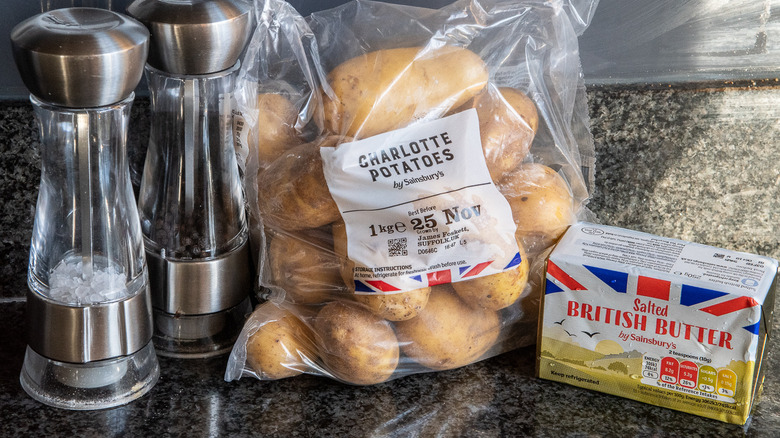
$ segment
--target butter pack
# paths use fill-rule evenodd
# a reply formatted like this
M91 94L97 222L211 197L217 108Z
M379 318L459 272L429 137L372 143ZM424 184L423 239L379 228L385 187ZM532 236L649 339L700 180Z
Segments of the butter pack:
M537 373L539 377L744 426L758 395L762 381L762 362L771 328L778 268L778 262L771 258L723 249L602 225L578 223L568 230L548 258L539 329Z

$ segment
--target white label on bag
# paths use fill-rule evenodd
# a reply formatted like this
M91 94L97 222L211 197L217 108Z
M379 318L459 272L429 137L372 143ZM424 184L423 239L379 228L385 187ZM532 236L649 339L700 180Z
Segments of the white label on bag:
M322 148L323 169L328 186L346 224L349 257L356 265L354 271L356 293L395 293L494 274L516 267L521 262L515 235L516 229L508 203L492 182L482 151L476 110L471 109L454 115L331 148Z

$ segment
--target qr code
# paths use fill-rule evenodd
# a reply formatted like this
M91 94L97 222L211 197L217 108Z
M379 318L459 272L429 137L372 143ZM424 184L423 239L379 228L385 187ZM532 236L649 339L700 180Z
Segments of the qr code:
M408 256L407 245L407 238L402 238L388 239L388 254L390 257L401 256Z

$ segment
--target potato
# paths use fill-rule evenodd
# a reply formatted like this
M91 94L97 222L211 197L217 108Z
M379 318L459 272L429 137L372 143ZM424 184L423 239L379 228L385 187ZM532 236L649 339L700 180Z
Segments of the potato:
M515 171L505 176L497 185L499 189L509 202L517 229L518 236L527 241L535 239L542 241L535 246L546 247L554 243L576 219L573 196L567 183L555 170L542 164L534 163L528 163L521 166Z
M283 233L269 233L271 237L267 256L270 272L270 281L276 286L283 288L289 301L301 304L314 304L323 303L344 292L345 288L341 277L339 260L333 252L331 242L313 233L299 233L294 235Z
M538 126L538 114L534 102L519 90L507 87L497 88L489 87L484 91L458 110L476 108L479 119L480 133L484 155L488 169L493 180L498 181L507 173L517 167L528 154Z
M498 313L491 310L470 307L454 293L451 284L434 286L427 305L415 318L395 323L399 341L405 354L420 364L435 370L443 370L461 367L476 361L497 341L500 330L500 322Z
M481 58L470 50L454 46L437 47L409 47L374 51L351 59L339 65L330 72L327 77L330 88L323 91L324 129L330 132L358 138L364 138L406 126L417 119L426 118L436 118L461 105L481 91L488 82L488 70Z
M521 295L528 281L529 271L529 261L521 243L519 246L519 251L522 262L516 267L506 271L469 280L452 283L454 290L468 305L480 307L491 310L498 310L508 307L517 301Z
M378 315L385 319L392 321L401 321L410 319L418 315L421 310L426 306L429 298L431 287L426 287L403 292L368 294L355 294L354 299L359 302L364 304Z
M353 293L353 298L357 301L364 304L370 309L381 317L391 321L400 321L412 318L418 314L427 303L431 288L427 287L401 292L393 293L355 294L355 283L353 275L354 264L349 258L347 252L347 242L346 227L343 221L338 221L333 224L334 250L340 260L342 279L347 286L347 290Z
M398 365L400 353L397 338L389 322L379 317L358 303L343 301L334 301L325 305L314 319L313 327L318 336L321 357L327 369L336 377L346 382L361 385L376 384L387 380L393 373Z
M297 118L297 110L289 100L281 94L271 93L260 93L257 98L258 114L256 135L257 139L257 152L260 170L264 169L287 150L303 142L298 137L294 128Z
M308 143L294 148L285 153L271 164L258 178L258 202L263 220L269 225L286 230L297 230L315 228L329 224L340 218L340 213L330 193L323 173L320 147L334 147L343 139L331 136L312 143Z
M524 93L517 89L509 87L501 87L497 90L510 106L502 108L507 111L507 116L511 115L510 119L515 123L514 117L519 116L522 120L522 124L535 134L538 128L539 118L538 112L534 101Z
M304 358L312 359L315 357L314 350L313 335L308 327L296 316L288 310L277 307L274 303L266 302L257 307L256 311L265 321L254 334L249 337L246 344L247 358L247 363L261 378L274 379L280 379L297 375L302 373L304 365Z

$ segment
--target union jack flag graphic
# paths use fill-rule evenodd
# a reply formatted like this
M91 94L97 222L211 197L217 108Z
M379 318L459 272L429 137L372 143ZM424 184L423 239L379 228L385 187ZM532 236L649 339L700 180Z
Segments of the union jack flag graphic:
M753 297L726 292L712 288L708 288L641 275L631 275L627 272L588 265L566 265L565 271L550 259L547 264L545 295L569 291L577 293L586 293L592 290L601 291L605 290L617 293L645 297L677 304L718 317L748 310L759 315L759 320L742 328L754 334L759 334L761 311L755 312L762 305ZM754 319L745 314L745 320Z
M380 280L355 280L355 292L360 293L395 293L403 291L466 280L478 277L488 273L487 268L492 267L495 271L494 273L502 272L516 267L521 264L523 260L520 252L517 252L510 262L501 269L501 265L495 266L496 260L490 260L466 266L461 266L433 271L414 275L403 278L399 282L395 282ZM417 286L412 288L406 287L404 290L404 285L410 284Z

